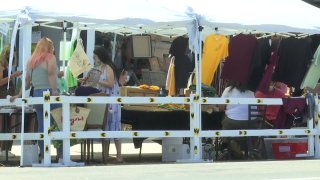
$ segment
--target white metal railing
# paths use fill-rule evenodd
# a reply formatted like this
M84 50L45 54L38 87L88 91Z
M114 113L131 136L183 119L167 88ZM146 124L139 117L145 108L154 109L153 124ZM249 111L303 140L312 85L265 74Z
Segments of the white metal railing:
M234 137L257 136L280 136L303 135L308 136L309 141L309 150L308 155L320 158L320 150L319 139L320 131L318 119L310 119L307 128L303 129L270 129L248 130L201 130L201 120L195 110L197 108L201 111L201 104L248 104L271 105L281 105L283 100L276 98L202 98L193 94L189 97L88 97L66 96L49 96L49 92L45 92L43 97L21 99L17 99L14 104L5 99L0 99L0 106L28 104L29 105L40 104L44 105L44 116L44 133L1 133L0 140L19 140L22 138L25 140L44 140L45 153L43 166L52 166L50 150L51 144L51 140L63 140L63 149L64 166L73 166L70 160L70 139L99 138L116 138L161 137L187 137L200 139L203 137ZM106 102L109 104L113 103L130 104L156 104L165 103L190 104L190 129L182 131L167 130L159 131L70 131L69 114L69 110L70 104L79 103L84 103L105 104ZM57 131L51 132L50 127L50 103L61 103L63 107L63 131ZM197 161L201 160L201 156L202 148L201 144L194 144L191 148L191 160ZM21 157L23 160L23 153ZM194 125L196 121L197 125Z

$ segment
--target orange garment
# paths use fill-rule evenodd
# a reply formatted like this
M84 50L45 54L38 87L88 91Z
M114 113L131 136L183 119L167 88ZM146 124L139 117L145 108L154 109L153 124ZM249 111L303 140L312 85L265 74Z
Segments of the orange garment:
M172 56L171 60L168 70L168 72L166 82L166 88L168 91L168 95L171 96L175 96L176 91L175 84L175 77L174 66L174 62L175 58L173 57Z
M221 60L225 59L228 55L228 45L229 41L226 36L215 34L211 35L209 35L205 40L203 49L202 64L202 83L206 85L210 86L214 78L214 75Z

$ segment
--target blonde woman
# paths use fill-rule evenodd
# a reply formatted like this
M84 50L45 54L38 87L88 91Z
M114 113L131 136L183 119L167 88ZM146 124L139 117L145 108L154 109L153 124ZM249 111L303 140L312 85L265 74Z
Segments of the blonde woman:
M44 38L40 39L37 44L35 49L30 58L27 65L26 82L26 89L29 89L32 84L33 88L33 97L43 97L43 92L49 90L52 96L59 96L58 85L58 72L57 61L54 54L54 46L52 41L48 38L44 37ZM35 106L37 114L38 132L43 132L43 104ZM44 151L43 141L39 141L40 154L42 158ZM62 157L62 149L58 148L58 155L61 160ZM11 98L11 101L18 97L21 97L21 90L18 95ZM51 105L51 109L57 108L57 105Z
M6 98L7 95L13 95L14 91L14 84L11 80L21 75L22 73L18 71L14 72L11 74L10 79L8 76L8 69L10 50L10 46L6 45L8 46L5 46L0 55L0 98L2 99ZM4 156L5 155L4 150L7 149L9 150L9 156L13 156L15 155L10 152L11 151L12 145L12 141L10 141L6 143L4 141L0 141L0 156ZM4 115L0 114L0 132L4 132L4 125L3 116ZM14 62L13 66L16 66L16 54L14 54ZM7 85L9 79L9 84L9 89L7 89Z

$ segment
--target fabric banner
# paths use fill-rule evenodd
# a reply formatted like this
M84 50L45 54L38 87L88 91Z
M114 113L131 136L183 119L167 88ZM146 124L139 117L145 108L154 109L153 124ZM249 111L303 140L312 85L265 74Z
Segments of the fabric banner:
M70 130L73 131L83 131L89 114L90 113L90 109L85 108L81 107L70 107ZM62 130L62 108L60 107L51 111L51 114L57 125L59 130Z

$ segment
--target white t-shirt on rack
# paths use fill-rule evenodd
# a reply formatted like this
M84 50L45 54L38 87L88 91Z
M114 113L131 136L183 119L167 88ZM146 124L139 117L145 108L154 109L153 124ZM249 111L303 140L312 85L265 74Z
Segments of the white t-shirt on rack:
M225 113L228 118L235 120L248 120L248 105L246 104L242 105L238 104L230 104L226 106L226 110ZM230 92L231 87L229 85L224 91L221 97L224 98L255 98L254 92L247 90L244 92L240 92L237 88L233 88Z

